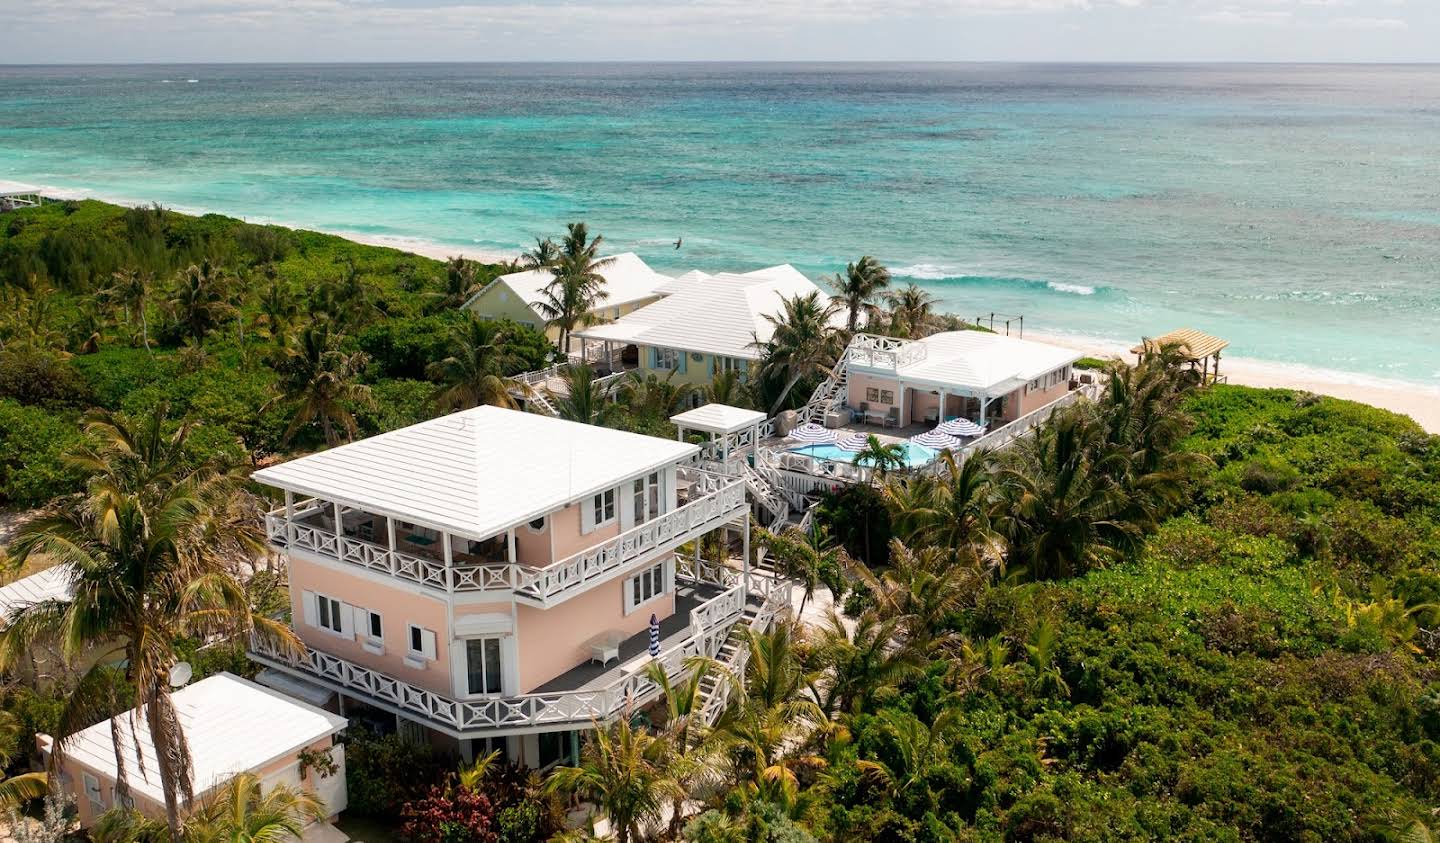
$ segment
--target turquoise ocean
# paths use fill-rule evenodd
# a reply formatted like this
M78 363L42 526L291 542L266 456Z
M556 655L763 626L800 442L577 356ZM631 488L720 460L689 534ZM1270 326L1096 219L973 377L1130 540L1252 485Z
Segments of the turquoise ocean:
M516 250L574 220L587 220L615 250L635 250L661 271L742 270L788 261L817 279L864 253L878 256L902 280L915 280L960 315L1023 314L1026 328L1118 341L1189 325L1230 338L1234 355L1440 386L1440 66L1202 65L430 65L0 66L0 178L90 192L94 197L206 210L339 232L429 241L457 249Z

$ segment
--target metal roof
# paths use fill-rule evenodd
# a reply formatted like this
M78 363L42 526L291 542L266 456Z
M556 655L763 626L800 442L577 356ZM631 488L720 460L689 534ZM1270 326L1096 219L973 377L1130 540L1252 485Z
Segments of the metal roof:
M660 288L673 282L671 278L656 272L634 253L627 252L608 257L610 262L597 271L605 280L603 289L607 295L595 303L595 310L629 304L659 295ZM544 291L554 280L554 275L547 269L533 269L500 276L465 303L474 301L494 286L505 286L527 306L532 309L545 298Z
M171 697L191 753L195 795L199 797L240 772L257 770L347 727L346 719L226 672L206 678L173 693ZM127 759L127 780L132 790L160 803L164 801L155 761L155 749L143 710L134 717L120 716L121 755ZM112 779L116 773L116 755L108 719L77 732L66 747L67 758ZM143 772L134 761L137 741L146 760Z
M535 414L486 406L455 413L266 468L251 475L259 482L482 540L638 475L687 459L699 450L695 445Z
M1076 351L1043 343L981 331L941 332L917 341L926 350L923 358L900 367L899 376L908 381L973 393L1003 394L1047 373L1078 360L1083 355Z
M74 581L72 569L65 565L57 565L16 581L0 588L0 621L7 619L16 610L50 599L68 599L74 594Z
M1165 345L1176 344L1187 359L1197 360L1215 355L1228 346L1228 341L1191 328L1181 328L1158 337L1148 337L1143 339L1141 344L1131 348L1132 353L1139 354L1149 349L1158 350Z
M678 427L691 430L720 434L728 434L757 425L767 418L766 413L726 405L712 403L672 416L670 420Z
M780 314L785 300L817 291L824 303L829 298L818 286L788 264L744 274L724 273L706 276L668 286L669 294L660 300L609 323L574 332L576 336L596 340L608 340L751 360L759 359L759 351L754 344L768 340L775 328L765 317Z

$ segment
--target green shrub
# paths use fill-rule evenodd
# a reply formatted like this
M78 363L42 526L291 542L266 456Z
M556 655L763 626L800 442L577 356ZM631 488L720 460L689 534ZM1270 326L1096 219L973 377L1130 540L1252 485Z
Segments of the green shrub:
M60 495L78 491L83 483L83 474L63 460L63 455L81 442L77 419L73 414L51 413L37 407L23 407L11 401L0 400L0 502L14 506L39 506Z

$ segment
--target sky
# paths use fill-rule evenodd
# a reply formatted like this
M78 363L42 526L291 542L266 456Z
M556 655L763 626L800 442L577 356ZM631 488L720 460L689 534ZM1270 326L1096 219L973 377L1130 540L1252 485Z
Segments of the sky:
M948 61L1265 61L1440 62L1440 0L605 0L0 0L0 63L142 62L563 61L727 60Z

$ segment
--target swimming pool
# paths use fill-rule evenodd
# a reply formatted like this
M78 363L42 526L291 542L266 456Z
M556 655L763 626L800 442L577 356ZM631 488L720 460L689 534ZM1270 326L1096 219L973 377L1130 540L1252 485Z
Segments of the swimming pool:
M844 450L832 444L817 444L794 448L790 448L788 452L808 456L814 459L852 464L855 457L855 452ZM911 442L905 442L900 444L904 450L906 459L905 466L909 468L924 466L937 458L938 454L936 450ZM868 464L862 460L862 465Z

